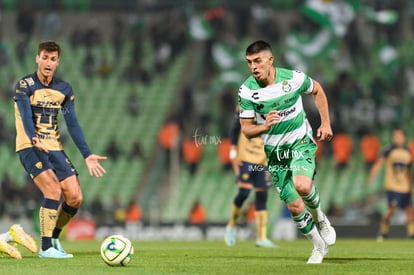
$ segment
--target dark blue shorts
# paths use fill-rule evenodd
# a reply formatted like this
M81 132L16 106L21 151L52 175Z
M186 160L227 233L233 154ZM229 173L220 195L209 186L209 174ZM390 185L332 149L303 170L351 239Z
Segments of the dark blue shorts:
M401 209L404 209L412 204L411 193L401 193L390 191L386 191L386 194L388 202L388 206L391 207L397 207Z
M268 171L268 167L264 165L250 163L248 162L243 162L240 166L240 172L238 177L238 181L241 182L246 183L250 183L256 188L263 188L268 189L271 185L271 177L269 172Z
M78 175L77 171L67 156L64 151L50 151L47 153L41 151L34 147L22 150L18 152L19 157L22 164L27 173L31 176L32 179L39 175L42 172L48 169L54 170L56 174L59 181L61 181L72 175Z

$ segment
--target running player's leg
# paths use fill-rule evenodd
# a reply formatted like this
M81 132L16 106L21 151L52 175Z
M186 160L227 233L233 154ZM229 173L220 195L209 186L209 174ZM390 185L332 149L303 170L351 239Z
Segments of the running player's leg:
M321 209L319 192L312 181L315 173L315 154L317 147L315 143L308 138L302 139L302 141L295 145L292 151L292 158L290 164L290 168L292 171L294 187L302 198L304 203L310 212L322 237L328 245L333 245L336 241L336 234L335 230L331 225L328 219Z
M380 224L379 233L377 239L378 241L382 241L385 238L387 238L390 230L390 222L391 218L395 212L396 211L396 207L389 207L383 216L382 216Z
M235 227L237 226L237 220L240 215L242 208L243 205L245 201L248 197L250 193L251 187L251 185L247 187L245 183L239 183L238 186L238 191L233 201L230 220L229 219L228 226Z
M312 253L308 260L307 264L318 264L322 263L324 257L328 251L327 245L321 236L316 226L312 216L308 209L306 208L304 203L302 199L294 189L292 183L284 187L284 193L285 201L295 223L296 223L297 227L302 234L313 243L313 248Z
M226 231L224 241L229 246L233 246L236 241L236 234L237 220L241 213L243 204L248 197L253 186L251 182L251 175L252 171L249 167L249 163L246 162L242 162L239 167L239 175L237 176L238 180L237 184L238 186L238 191L233 201L230 218L228 223L226 227Z
M242 210L242 206L244 202L248 197L251 189L251 185L244 183L239 182L238 185L238 192L233 201L230 218L228 223L226 227L225 242L228 246L232 246L235 244L236 240L236 234L237 220L240 215ZM248 187L250 188L245 188Z
M321 209L320 205L319 194L317 190L313 184L311 179L307 176L298 175L293 177L293 180L295 188L301 196L305 204L310 211L315 221L317 227L322 237L328 245L333 245L336 241L336 234L335 230L331 225L328 219Z
M406 221L406 236L411 239L414 238L414 209L412 203L411 192L407 192L405 193L397 193L399 197L397 201L397 207L405 211Z
M279 193L281 200L285 202L294 222L301 233L312 242L313 246L312 254L308 260L308 263L313 264L318 264L322 262L324 256L327 252L327 246L316 227L312 216L305 206L303 200L294 187L292 179L292 172L289 168L290 159L285 162L286 163L275 161L269 164L269 169L274 185Z
M377 241L383 241L383 239L388 237L389 232L390 228L390 221L392 217L397 209L397 204L395 203L399 201L398 200L397 193L389 191L386 191L386 193L388 204L388 208L386 212L382 215L380 225L379 232L377 237Z
M407 237L411 239L413 239L414 237L414 209L412 205L410 205L405 208L406 222Z
M267 237L268 212L266 208L267 196L267 190L256 190L255 202L256 212L255 211L256 219L256 233L257 231L256 245L257 247L276 248L277 246L270 241Z
M271 184L270 174L268 173L267 168L263 168L263 169L255 171L253 177L253 184L255 188L255 200L256 232L256 247L276 248L277 246L270 241L267 237L267 232L268 216L267 205L268 189Z

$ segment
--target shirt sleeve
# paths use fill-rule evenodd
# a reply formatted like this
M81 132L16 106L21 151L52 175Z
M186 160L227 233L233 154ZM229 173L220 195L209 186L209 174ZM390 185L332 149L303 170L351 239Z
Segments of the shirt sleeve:
M302 90L303 90L305 94L311 94L314 88L313 79L304 73L302 72L297 72L303 74L304 78L304 80L302 86Z
M249 98L249 89L243 85L239 88L238 103L240 108L239 117L242 118L254 118L255 116L255 112L253 103Z
M389 146L384 149L383 150L381 153L382 157L387 158L391 152L394 148L394 146L390 145L392 146Z
M27 84L25 80L21 80L16 84L15 89L14 100L16 104L21 117L24 129L27 135L31 139L36 137L35 126L34 126L32 110L30 105L29 94L30 92Z
M241 127L238 115L235 115L233 119L232 126L231 125L230 137L231 143L232 145L236 145L238 144L239 134L240 136Z
M64 103L62 106L62 110L67 127L72 139L78 148L84 158L88 158L87 157L92 154L92 153L86 141L82 130L78 122L75 111L74 102L74 97L72 94Z

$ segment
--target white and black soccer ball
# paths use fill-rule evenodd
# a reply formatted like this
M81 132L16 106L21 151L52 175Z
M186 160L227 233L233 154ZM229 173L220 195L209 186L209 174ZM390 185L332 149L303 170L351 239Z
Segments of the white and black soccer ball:
M101 257L105 263L111 266L125 266L129 264L134 254L134 249L130 240L122 235L112 235L105 238L102 243L100 249Z

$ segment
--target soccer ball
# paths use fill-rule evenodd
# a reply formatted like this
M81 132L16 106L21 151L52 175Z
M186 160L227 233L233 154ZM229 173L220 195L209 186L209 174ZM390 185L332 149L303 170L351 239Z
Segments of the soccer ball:
M125 237L121 235L113 235L106 237L103 241L101 245L100 251L101 257L105 263L111 266L123 266L128 265L132 258L134 253L134 249L130 240Z

